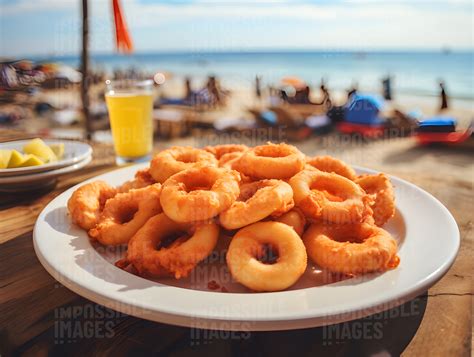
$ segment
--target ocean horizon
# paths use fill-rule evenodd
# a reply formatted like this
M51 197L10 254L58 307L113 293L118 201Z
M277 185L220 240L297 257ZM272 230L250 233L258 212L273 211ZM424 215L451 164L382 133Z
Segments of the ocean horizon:
M361 90L370 91L379 90L383 77L391 76L395 92L420 96L434 96L439 94L439 81L444 81L449 95L454 98L474 101L474 50L450 50L446 49L425 51L405 50L375 50L371 51L341 50L324 51L319 50L254 50L221 52L217 51L192 51L146 52L127 55L96 53L91 54L91 68L110 73L115 70L133 68L139 71L154 73L158 71L171 72L177 77L189 76L198 80L210 75L217 75L228 85L253 85L255 75L261 76L263 84L277 84L283 76L298 76L314 87L323 79L330 88L343 91L356 83ZM37 61L52 61L59 62L75 67L79 67L79 55L75 56L53 56L29 57Z

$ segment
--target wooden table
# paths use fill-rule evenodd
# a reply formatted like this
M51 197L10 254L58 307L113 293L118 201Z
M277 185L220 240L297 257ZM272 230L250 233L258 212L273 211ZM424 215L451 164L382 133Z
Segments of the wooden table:
M369 142L332 136L314 138L298 145L306 154L331 153L348 161L388 172L408 180L430 192L444 203L455 217L461 232L461 248L456 261L445 277L426 293L398 308L362 319L328 327L282 332L237 333L210 331L171 326L143 320L108 310L77 295L54 280L41 266L34 253L32 241L32 231L36 218L45 205L64 190L86 179L114 168L113 150L109 145L94 144L94 161L78 173L62 177L53 191L0 196L0 355L20 354L37 355L70 353L80 355L87 353L113 354L150 353L165 355L186 355L192 352L201 355L304 355L313 356L322 354L343 356L356 354L367 355L377 353L382 356L403 354L409 356L427 355L434 356L468 356L471 349L473 246L472 221L474 208L473 201L473 153L446 149L417 148L411 138ZM211 135L158 144L156 149L173 144L203 145L214 140ZM22 138L20 133L1 131L0 141ZM261 135L250 141L265 141L266 137Z

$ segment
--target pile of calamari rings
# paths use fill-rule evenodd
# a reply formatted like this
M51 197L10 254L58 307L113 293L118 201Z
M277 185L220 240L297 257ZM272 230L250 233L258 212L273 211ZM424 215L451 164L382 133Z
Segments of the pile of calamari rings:
M133 179L115 188L100 180L83 185L74 192L68 202L68 210L73 222L88 232L90 238L104 245L128 245L126 256L115 265L141 276L157 278L171 276L178 279L188 276L196 266L214 251L222 229L232 236L227 248L226 262L233 279L253 291L278 291L286 289L296 283L306 270L308 257L319 267L334 273L355 275L392 269L398 265L397 242L382 227L395 213L393 186L386 174L358 175L348 164L329 156L307 157L292 145L268 143L251 148L244 145L219 145L201 149L189 147L173 147L156 154L147 169L138 171Z

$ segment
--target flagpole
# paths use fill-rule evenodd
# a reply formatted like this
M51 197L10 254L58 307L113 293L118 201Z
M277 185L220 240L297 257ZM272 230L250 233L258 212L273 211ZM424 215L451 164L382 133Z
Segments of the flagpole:
M89 109L89 87L90 83L89 70L89 29L88 6L88 0L82 0L82 42L81 65L82 78L81 85L81 92L82 108L86 134L86 138L90 141L92 134L92 126Z

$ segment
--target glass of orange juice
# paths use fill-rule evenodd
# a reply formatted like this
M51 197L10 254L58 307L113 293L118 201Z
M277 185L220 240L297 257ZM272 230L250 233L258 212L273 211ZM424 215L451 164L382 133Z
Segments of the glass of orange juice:
M135 80L106 80L107 91L105 95L109 116L117 162L119 164L148 161L151 157L153 142L153 128L152 121L153 99L153 80L147 80L141 81Z

